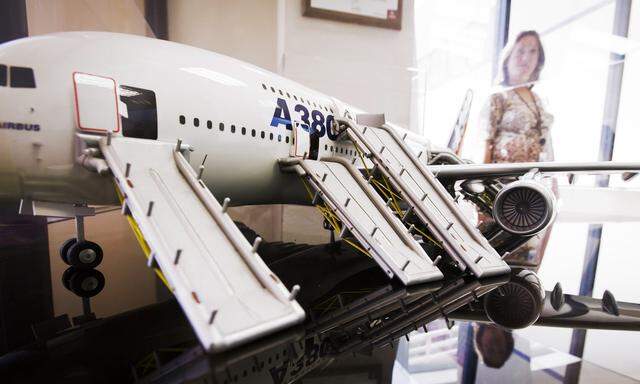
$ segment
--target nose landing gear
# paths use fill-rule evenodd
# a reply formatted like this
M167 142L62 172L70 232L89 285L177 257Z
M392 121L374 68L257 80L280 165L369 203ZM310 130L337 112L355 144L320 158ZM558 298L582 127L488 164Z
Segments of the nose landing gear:
M76 228L76 238L71 238L65 241L61 246L59 252L63 261L70 266L62 275L62 282L65 288L78 296L82 298L83 314L73 319L75 325L95 320L96 315L92 312L90 298L99 294L105 288L105 277L101 272L95 269L101 262L103 258L103 249L97 244L85 239L84 226L84 215L78 210L74 213ZM94 212L92 208L87 215L93 215Z
M101 292L105 285L105 277L100 271L93 269L79 269L75 267L70 267L62 274L62 282L65 287L76 295L83 298L89 298L95 296Z
M100 246L94 242L88 241L79 242L74 237L64 242L60 248L60 256L65 263L76 268L95 268L101 263L103 256L103 252Z
M90 299L100 293L105 288L105 277L100 271L93 269L100 264L103 258L103 251L99 245L85 239L84 226L84 216L95 216L95 208L82 204L52 203L22 199L18 213L25 215L58 217L75 218L76 230L76 238L67 239L59 249L62 260L70 266L62 275L62 282L65 288L82 298L83 314L72 319L76 325L95 320L95 315L92 311Z
M95 268L101 263L103 256L103 252L100 246L93 242L85 240L84 235L84 216L75 216L76 226L77 238L72 238L65 241L60 248L60 255L63 261L70 266L82 269Z

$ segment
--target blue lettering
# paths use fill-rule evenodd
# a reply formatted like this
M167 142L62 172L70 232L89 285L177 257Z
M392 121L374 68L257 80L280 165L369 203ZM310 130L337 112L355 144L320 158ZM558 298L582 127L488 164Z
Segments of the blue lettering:
M300 120L305 124L301 124L302 129L307 132L309 131L309 123L310 125L309 118L309 111L304 105L298 104L294 107L295 111L300 113Z
M16 123L17 122L4 122L0 121L0 129L4 129L31 131L40 131L40 125L38 124Z
M317 132L320 137L327 135L330 140L335 141L339 135L331 129L334 119L333 115L327 115L326 118L322 112L318 110L309 110L304 104L296 104L293 110L299 114L300 126L305 132ZM285 99L277 98L277 104L270 125L272 127L277 127L284 124L288 130L292 130L292 120L290 114L288 105ZM39 126L38 128L33 130L39 130Z
M319 137L320 137L324 136L325 132L325 128L324 126L325 120L324 116L321 111L313 110L312 113L312 119L313 121L311 125L312 131L315 131L319 133Z
M277 102L277 106L274 112L274 114L270 125L273 127L276 127L280 125L285 125L288 130L292 130L292 124L290 115L288 107L286 102L283 98L278 98Z
M333 141L337 140L338 136L338 133L333 131L332 127L334 120L334 116L332 115L328 115L326 119L326 130L328 138Z

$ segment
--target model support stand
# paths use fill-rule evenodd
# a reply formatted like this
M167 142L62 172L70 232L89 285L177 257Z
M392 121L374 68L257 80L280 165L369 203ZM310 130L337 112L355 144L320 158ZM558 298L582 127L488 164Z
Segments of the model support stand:
M70 266L62 275L62 282L65 287L83 300L83 315L74 319L74 323L80 323L95 319L95 315L91 312L90 298L101 292L105 285L105 279L103 274L94 268L101 263L104 253L98 244L86 240L84 226L84 216L95 216L95 209L86 205L58 204L22 199L20 206L19 213L25 215L70 218L75 218L76 230L76 237L66 240L61 246L59 251L61 259Z

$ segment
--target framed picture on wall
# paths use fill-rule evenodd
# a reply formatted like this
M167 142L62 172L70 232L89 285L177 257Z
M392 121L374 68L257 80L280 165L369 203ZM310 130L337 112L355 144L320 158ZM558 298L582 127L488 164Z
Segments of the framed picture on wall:
M402 9L402 0L304 0L304 16L321 18L331 20L379 27L399 30L401 29Z

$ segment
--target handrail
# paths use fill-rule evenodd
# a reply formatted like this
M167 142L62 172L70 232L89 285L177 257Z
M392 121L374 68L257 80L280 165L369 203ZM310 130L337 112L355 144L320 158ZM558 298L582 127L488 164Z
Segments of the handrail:
M403 242L415 252L419 254L424 250L417 246L413 238L408 235L408 230L397 222L398 218L391 214L384 204L380 204L379 197L364 180L361 174L357 173L354 167L345 159L337 157L326 157L321 159L322 161L339 163L346 168L353 178L364 191L377 208L383 215L387 221L398 235L402 238Z
M471 226L456 206L451 197L444 188L428 171L425 167L411 152L406 145L397 135L394 130L384 124L382 127L375 127L385 130L394 140L410 159L414 165L423 175L440 196L447 206L464 228L472 237L476 241L487 251L488 242L478 233L476 228ZM382 166L384 163L375 149L370 147L367 141L359 130L350 121L342 119L337 119L338 123L344 124L348 126L350 132L354 132L357 137L368 149L370 153L378 159ZM401 179L397 177L394 173L388 172L391 178L406 191L407 196L415 207L419 207L422 202L416 197ZM442 237L448 239L447 243L451 246L458 249L459 245L449 240L447 229L441 226L429 212L425 212ZM463 251L459 248L459 252Z
M281 302L286 302L290 301L291 293L286 290L283 285L278 284L272 285L275 275L271 274L266 275L260 272L259 266L264 263L257 253L257 250L253 251L250 245L245 238L240 239L226 226L230 224L225 222L225 217L219 204L208 188L204 184L201 179L198 179L194 171L180 151L174 150L173 155L176 165L181 173L204 206L210 215L216 222L236 250L244 259L252 272L259 280L265 289L269 289ZM276 289L277 286L282 289Z

